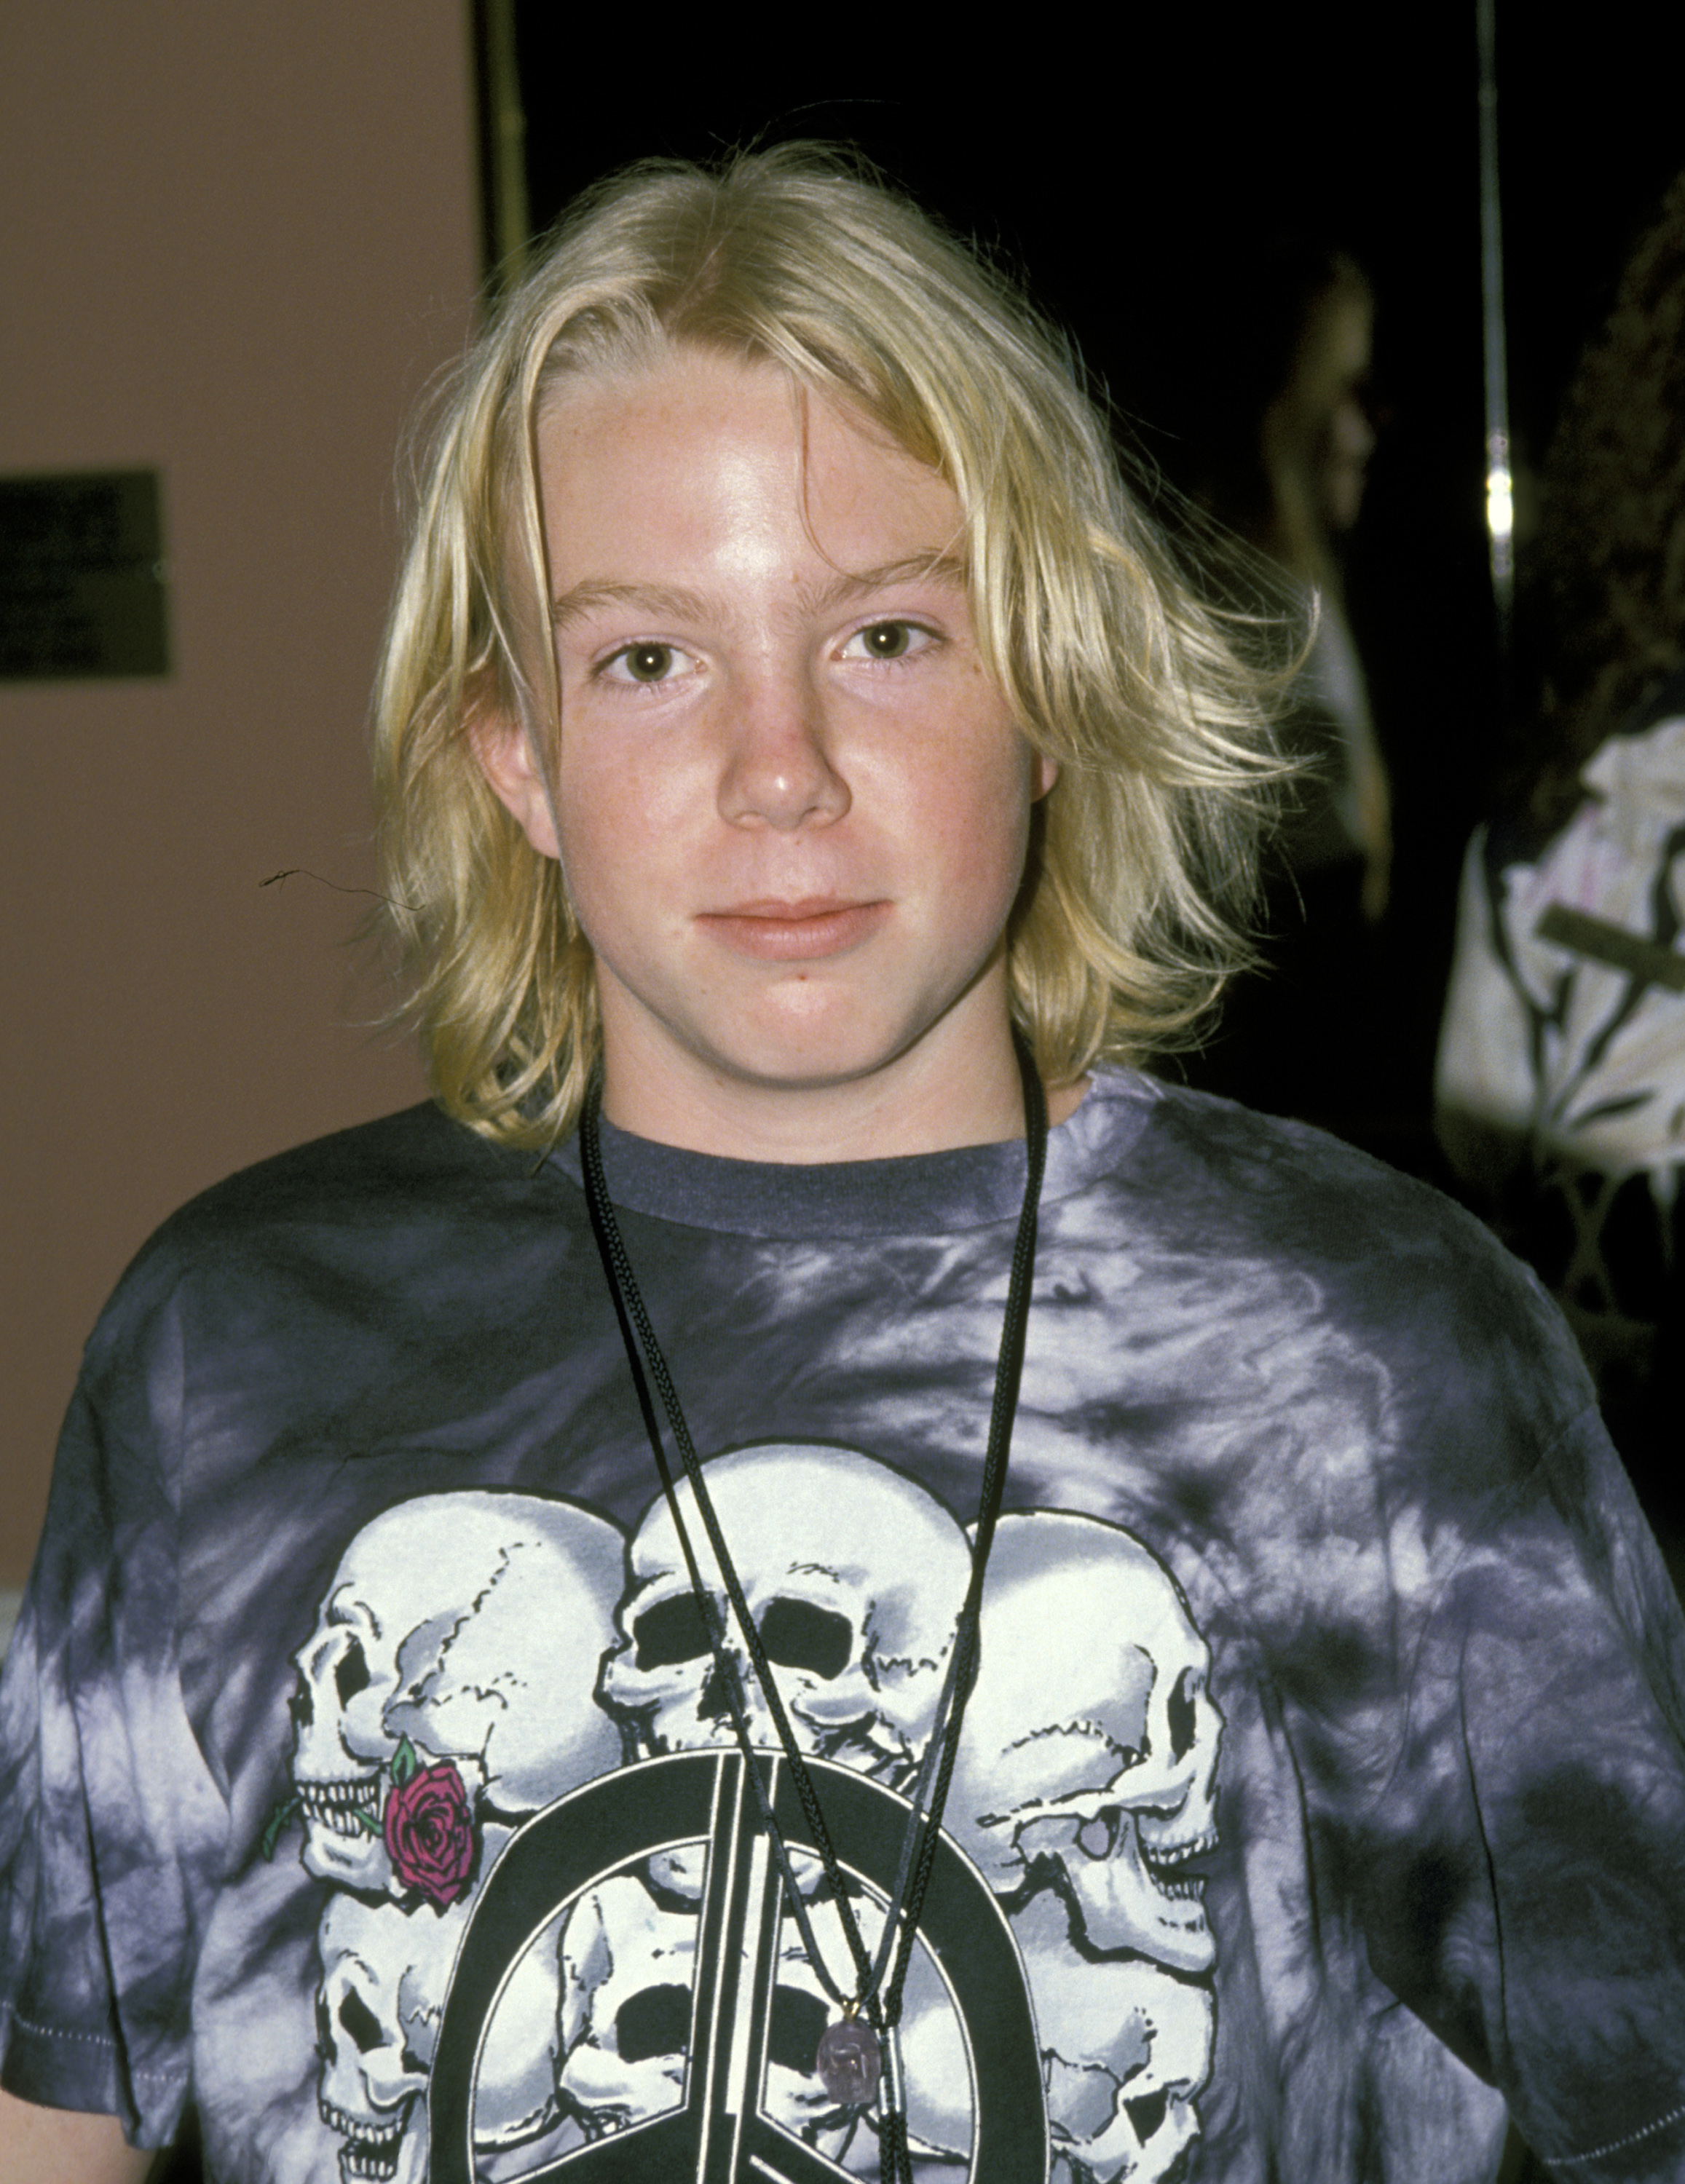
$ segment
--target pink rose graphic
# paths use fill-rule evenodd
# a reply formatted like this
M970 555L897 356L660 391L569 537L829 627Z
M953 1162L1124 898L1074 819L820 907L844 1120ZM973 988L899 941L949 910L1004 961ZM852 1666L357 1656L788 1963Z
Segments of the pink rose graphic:
M460 1775L452 1763L443 1762L416 1769L400 1782L394 1776L386 1802L383 1822L384 1841L397 1878L404 1886L419 1890L440 1911L446 1909L466 1892L474 1865L477 1848L471 1812Z

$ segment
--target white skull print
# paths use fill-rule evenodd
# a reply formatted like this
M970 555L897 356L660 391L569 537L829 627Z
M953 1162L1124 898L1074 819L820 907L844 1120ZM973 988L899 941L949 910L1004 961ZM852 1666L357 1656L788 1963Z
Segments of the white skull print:
M560 2092L593 2137L603 2136L678 2106L682 2098L689 2048L698 1915L667 1908L633 1875L607 1879L586 1892L567 1914L560 1936L560 2042L564 2060L559 2076Z
M532 1811L621 1763L622 1736L592 1696L601 1656L616 1637L611 1613L622 1585L623 1536L609 1520L566 1502L475 1489L421 1497L389 1509L357 1533L335 1572L310 1636L295 1655L292 1778L306 1830L302 1863L312 1875L367 1892L402 1893L384 1845L380 1820L390 1763L406 1738L422 1764L449 1759L458 1768L470 1802L508 1817Z
M1152 1552L1123 1529L1081 1515L1040 1510L1002 1518L990 1556L979 1636L980 1669L967 1712L945 1823L1000 1895L1008 1897L1056 1873L1068 1889L1089 1952L1131 1951L1178 1973L1208 1972L1216 1955L1199 1881L1184 1869L1216 1843L1215 1780L1222 1719L1208 1691L1209 1657L1172 1576Z
M741 1449L712 1458L705 1469L709 1493L801 1749L901 1787L916 1770L931 1730L971 1563L966 1538L949 1513L925 1490L869 1457L842 1447L773 1445ZM619 1613L622 1641L604 1668L604 1701L633 1725L644 1749L659 1754L731 1742L734 1730L668 1506L662 1498L652 1507L631 1544L631 1585ZM724 1627L756 1742L775 1747L778 1735L740 1639L688 1481L679 1482L678 1497L691 1540Z
M352 1893L335 1892L322 1918L318 1943L323 1971L316 1997L317 2045L321 2064L318 2103L322 2122L341 2139L340 2174L345 2184L365 2178L384 2184L426 2184L427 2146L425 2095L449 1975L467 1917L466 1900L441 1914L425 1905L411 1914L388 1901L373 1904Z
M426 1903L411 1908L336 1890L325 1910L317 1935L321 1974L316 2000L317 2048L321 2064L318 2106L322 2121L341 2138L341 2177L404 2184L426 2178L427 2143L426 2093L451 1971L473 1907L471 1895L439 1913ZM558 1977L552 1936L548 1962L541 1947L526 1953L506 1981L477 2063L473 2126L477 2151L483 2155L526 2144L550 2131L559 2117ZM488 1827L482 1880L507 1842L510 1830Z
M1057 2181L1071 2184L1163 2184L1200 2131L1196 2101L1209 2077L1214 2028L1214 2001L1205 1981L1176 1975L1135 1955L1086 1960L1071 1947L1068 1908L1054 1892L1044 1890L1013 1914L1012 1923L1034 1994Z
M677 2106L683 2097L690 2038L699 1916L660 1902L637 1875L620 1874L590 1889L568 1913L561 1937L561 2095L592 2138L605 2137ZM815 2072L819 2035L836 2014L806 1956L794 1919L781 1922L762 2108L773 2120L836 2163L847 2161L851 2149L869 2151L869 2175L877 2175L876 2137L862 2130L863 2110L840 2110ZM821 1902L809 1908L817 1939L829 1962L845 1960L847 1947L834 1904ZM863 1897L854 1907L866 1946L874 1948L882 1935L883 1910ZM933 2042L947 2036L942 2060L951 2063L958 2042L950 2008L946 2025L930 2026ZM924 1991L915 1979L911 1990L923 2003Z

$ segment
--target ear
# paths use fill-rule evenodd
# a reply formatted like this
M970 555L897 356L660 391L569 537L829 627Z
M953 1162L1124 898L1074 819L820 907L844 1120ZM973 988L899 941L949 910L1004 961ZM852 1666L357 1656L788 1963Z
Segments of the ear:
M526 727L517 716L499 706L477 712L467 727L468 741L478 764L494 793L513 816L533 848L542 855L558 859L560 853L550 804Z
M1058 761L1049 755L1032 750L1031 802L1039 802L1048 794L1058 778L1060 771Z

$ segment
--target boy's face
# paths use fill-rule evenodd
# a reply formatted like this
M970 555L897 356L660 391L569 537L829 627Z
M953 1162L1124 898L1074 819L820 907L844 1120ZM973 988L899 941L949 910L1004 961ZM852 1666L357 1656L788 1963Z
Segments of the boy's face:
M726 1150L730 1133L699 1131L698 1113L860 1106L861 1087L881 1117L905 1104L883 1094L963 1102L1002 1072L1017 1109L1007 1017L1003 929L1024 870L1030 806L1053 777L1019 736L974 643L962 571L960 509L951 488L863 424L773 369L689 353L643 377L567 387L541 417L537 443L562 701L555 822L524 737L507 722L479 734L487 772L541 852L561 855L576 914L597 956L610 1116L645 1133ZM1007 1129L933 1119L923 1142L1007 1134ZM880 1149L906 1150L891 1125Z

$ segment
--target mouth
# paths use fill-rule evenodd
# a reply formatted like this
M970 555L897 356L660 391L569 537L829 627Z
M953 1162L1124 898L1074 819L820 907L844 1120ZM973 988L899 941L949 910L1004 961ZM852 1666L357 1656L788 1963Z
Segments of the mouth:
M1218 1834L1212 1830L1179 1844L1154 1847L1141 1846L1141 1862L1152 1882L1162 1895L1172 1899L1200 1899L1203 1894L1204 1875L1183 1870L1216 1847Z
M345 2141L339 2152L341 2184L388 2184L395 2177L411 2103L408 2098L390 2123L354 2118L319 2096L319 2110L322 2120Z
M326 1781L294 1780L305 1822L318 1824L334 1833L350 1838L365 1838L377 1831L381 1782L377 1772L354 1778Z
M792 901L773 899L747 901L699 915L696 922L701 928L738 953L774 961L809 961L843 953L868 938L889 916L891 905L885 900L849 900L817 896Z

